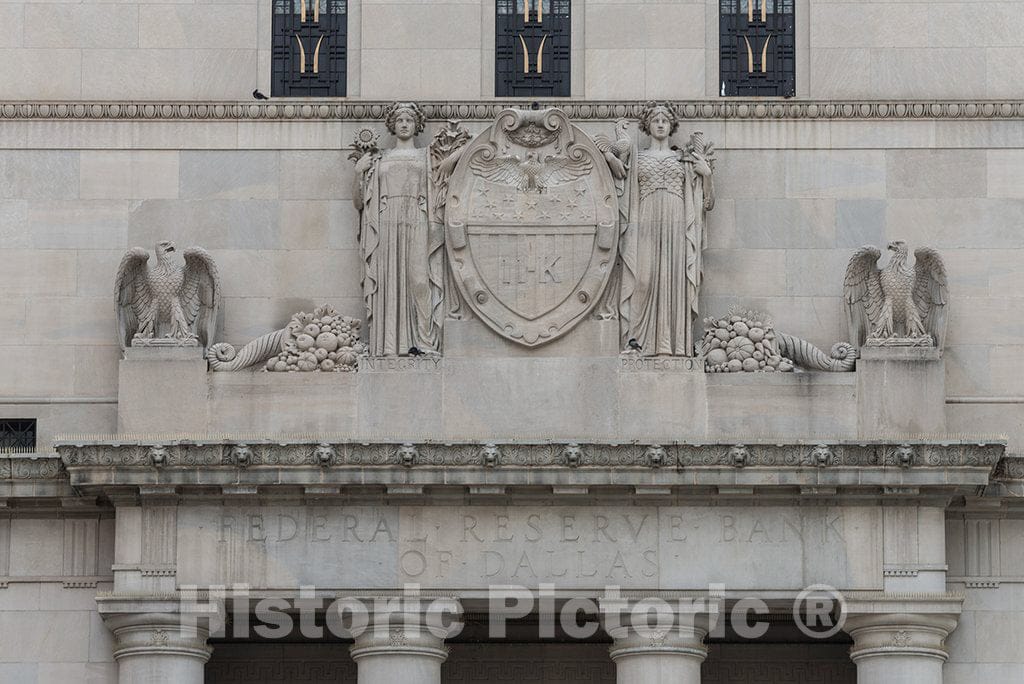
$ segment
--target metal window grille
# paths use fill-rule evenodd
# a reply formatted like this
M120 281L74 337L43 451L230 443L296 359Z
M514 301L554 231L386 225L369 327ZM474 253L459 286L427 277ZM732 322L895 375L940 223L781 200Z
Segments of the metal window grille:
M566 97L570 96L571 14L570 0L497 0L496 13L496 96L533 96Z
M795 92L795 57L794 0L720 0L720 96L793 96Z
M36 419L0 419L0 453L30 453L36 451Z
M272 95L288 97L332 97L346 95L347 67L347 35L348 23L347 0L273 0Z

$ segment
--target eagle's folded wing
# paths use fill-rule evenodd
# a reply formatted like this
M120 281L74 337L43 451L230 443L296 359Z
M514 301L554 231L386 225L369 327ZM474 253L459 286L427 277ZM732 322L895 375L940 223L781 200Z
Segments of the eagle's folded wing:
M920 247L915 252L914 280L912 293L914 304L926 329L940 349L943 345L946 329L946 308L948 292L946 271L941 258L935 250L927 247Z
M848 262L844 283L844 296L850 333L853 343L860 347L864 344L873 328L878 326L884 298L881 286L880 275L877 263L881 255L880 250L876 247L868 245L857 250Z
M202 346L207 348L214 343L215 328L220 296L219 274L212 258L206 250L198 247L190 247L184 251L185 264L183 281L178 294L179 300L187 322L190 327L195 324L196 333Z
M117 317L119 344L123 350L130 346L132 338L138 330L139 322L145 312L152 304L152 297L147 276L148 251L137 246L125 253L118 268L115 283L115 295L117 302Z

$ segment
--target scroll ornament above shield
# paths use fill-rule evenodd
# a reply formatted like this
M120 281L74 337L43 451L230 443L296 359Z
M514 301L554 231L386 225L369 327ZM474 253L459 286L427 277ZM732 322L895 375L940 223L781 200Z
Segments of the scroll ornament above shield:
M452 176L446 206L446 243L453 276L463 297L482 321L505 338L529 347L540 346L565 334L593 310L608 283L618 248L618 209L614 182L602 152L584 132L570 123L563 111L554 108L540 111L506 110L466 148Z

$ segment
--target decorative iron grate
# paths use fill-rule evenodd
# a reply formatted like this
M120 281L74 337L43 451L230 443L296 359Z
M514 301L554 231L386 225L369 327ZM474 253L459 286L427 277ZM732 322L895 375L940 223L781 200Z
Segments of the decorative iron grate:
M330 97L346 95L347 71L347 35L348 23L347 0L273 0L272 95L288 97Z
M496 15L496 96L519 96L566 97L570 96L571 15L570 0L497 0Z
M720 0L720 96L779 96L790 97L795 95L795 61L794 0Z
M8 454L13 453L31 453L36 451L36 419L0 419L0 453Z

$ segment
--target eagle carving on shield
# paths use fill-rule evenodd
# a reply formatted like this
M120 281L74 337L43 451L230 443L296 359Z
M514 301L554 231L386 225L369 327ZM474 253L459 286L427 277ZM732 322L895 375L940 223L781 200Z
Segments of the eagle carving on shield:
M542 192L549 187L571 183L589 173L594 166L587 156L574 159L564 155L544 155L542 159L536 151L527 151L524 158L518 155L512 154L489 158L482 154L473 159L471 167L479 176L496 183L515 186L520 192L534 191Z
M118 329L121 347L160 345L209 347L213 341L220 294L220 283L216 265L207 251L199 247L191 247L184 250L184 264L176 263L171 256L177 251L172 241L161 241L156 246L156 265L150 268L148 251L139 247L129 250L122 259L116 276L115 295L117 299Z
M869 245L861 248L850 259L846 272L844 290L851 336L858 345L936 346L942 348L946 326L947 280L945 268L940 255L932 248L922 247L914 251L915 262L912 268L908 265L909 251L904 241L892 241L886 247L894 253L888 264L881 269L876 265L882 253L877 247Z
M616 186L602 152L591 138L570 122L563 111L555 108L544 110L506 109L467 145L451 177L445 215L445 245L452 279L462 300L495 333L512 342L528 347L543 345L567 333L591 313L607 287L617 257L619 212Z

